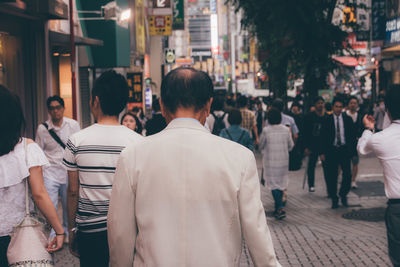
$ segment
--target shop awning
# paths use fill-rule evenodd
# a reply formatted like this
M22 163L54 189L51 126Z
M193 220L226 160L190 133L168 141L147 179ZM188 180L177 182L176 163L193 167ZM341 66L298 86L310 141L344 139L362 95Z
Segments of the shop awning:
M352 67L356 67L358 64L358 60L354 57L347 56L343 56L341 57L334 57L333 59L342 64L346 66Z
M397 45L393 46L386 48L382 50L382 56L385 57L385 56L398 55L400 54L400 45Z
M49 39L52 44L55 45L65 46L65 45L69 46L70 40L70 36L69 34L53 31L49 31ZM103 41L101 40L86 37L76 36L75 37L75 45L97 46L103 46Z

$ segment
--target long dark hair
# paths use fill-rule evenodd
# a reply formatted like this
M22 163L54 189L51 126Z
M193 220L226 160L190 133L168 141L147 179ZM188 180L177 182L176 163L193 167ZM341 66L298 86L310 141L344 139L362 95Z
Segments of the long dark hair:
M120 123L122 124L123 121L125 117L129 115L130 116L131 116L135 119L136 123L136 127L134 131L140 134L142 134L143 128L143 127L140 121L137 116L130 112L128 112L124 114L121 118Z
M13 150L16 145L20 142L22 135L25 129L25 121L20 101L18 96L11 92L4 86L0 85L0 123L1 127L0 136L0 156L6 155Z

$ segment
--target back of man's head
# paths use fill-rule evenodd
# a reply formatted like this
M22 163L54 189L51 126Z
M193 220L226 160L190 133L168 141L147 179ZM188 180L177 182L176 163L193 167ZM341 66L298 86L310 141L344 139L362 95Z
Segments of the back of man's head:
M278 98L276 99L272 102L272 107L275 108L281 112L283 112L284 108L284 103L282 99Z
M248 98L245 96L241 95L238 99L237 101L239 108L243 108L247 106L248 102Z
M213 83L209 76L204 72L196 70L192 68L186 68L182 67L173 70L166 75L161 84L161 99L162 103L167 110L173 114L180 108L193 108L196 112L204 108L207 103L213 95Z
M211 108L212 111L223 111L224 109L224 104L225 100L223 96L217 95L219 96L214 96L213 101Z
M125 78L121 75L112 70L110 70L101 74L101 76L96 80L92 90L92 103L97 95L98 99L99 97L100 107L104 115L113 116L118 116L125 107L128 100L128 85Z
M385 105L393 121L394 120L399 120L400 118L400 85L392 85L385 95Z

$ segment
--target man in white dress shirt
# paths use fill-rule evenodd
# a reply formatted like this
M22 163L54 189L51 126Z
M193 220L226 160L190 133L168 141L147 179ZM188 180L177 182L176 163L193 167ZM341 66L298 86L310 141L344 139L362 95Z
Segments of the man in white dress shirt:
M400 266L400 104L400 85L395 85L386 93L385 100L385 104L391 123L389 127L378 133L374 134L375 121L372 116L365 116L363 122L366 129L362 135L358 142L358 151L363 155L374 153L378 158L383 168L385 189L385 192L388 199L388 205L386 210L385 219L387 231L389 254L391 260L394 266Z
M79 131L80 129L78 122L72 119L64 117L64 113L65 109L64 104L64 100L59 96L55 95L48 98L47 101L47 106L50 119L38 126L35 142L41 147L50 163L50 167L43 169L43 173L45 186L52 201L57 210L58 207L58 198L60 194L63 212L63 226L66 234L68 233L67 204L66 196L67 186L67 171L62 162L65 145L69 137L74 133ZM52 231L51 236L56 234Z
M226 139L210 134L203 126L210 111L213 91L212 81L206 73L189 68L178 68L167 74L161 85L161 110L168 124L167 128L159 133L145 138L141 143L126 148L121 154L117 167L111 197L107 223L111 265L115 267L122 266L155 266L174 267L178 266L203 267L239 267L243 237L247 244L255 266L280 266L276 258L262 203L260 199L260 190L256 164L253 153L245 147Z

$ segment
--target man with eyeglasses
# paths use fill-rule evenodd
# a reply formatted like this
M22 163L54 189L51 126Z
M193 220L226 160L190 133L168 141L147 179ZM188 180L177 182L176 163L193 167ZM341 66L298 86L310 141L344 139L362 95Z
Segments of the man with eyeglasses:
M37 132L35 141L43 150L50 163L49 167L43 169L43 173L45 186L52 201L57 210L59 196L60 194L63 213L63 222L64 232L68 234L67 203L67 171L62 162L64 149L68 139L72 134L79 131L80 129L78 122L72 119L64 117L65 106L64 105L64 100L59 96L55 95L48 98L47 101L47 106L50 119L39 125ZM52 229L51 236L55 236L55 232ZM68 241L67 236L64 240Z

